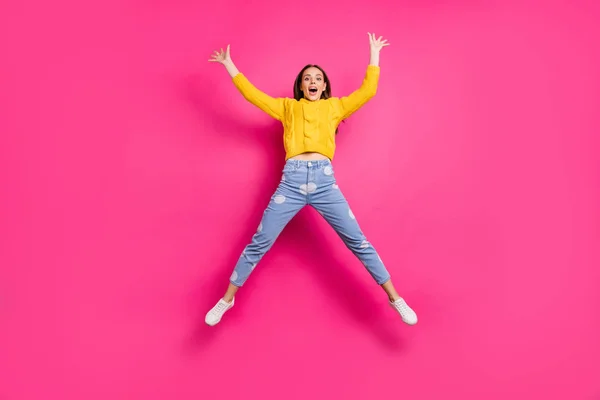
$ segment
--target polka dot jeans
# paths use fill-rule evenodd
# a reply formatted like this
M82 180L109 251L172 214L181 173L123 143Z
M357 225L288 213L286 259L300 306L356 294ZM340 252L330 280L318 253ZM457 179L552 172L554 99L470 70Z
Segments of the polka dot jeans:
M242 253L230 278L230 282L236 286L241 287L264 255L272 246L279 235L290 220L305 206L309 205L319 212L338 234L345 244L362 263L373 278L379 284L384 284L390 276L377 252L362 232L346 200L336 182L332 164L329 160L311 161L288 160L284 166L282 178L265 211L256 232Z

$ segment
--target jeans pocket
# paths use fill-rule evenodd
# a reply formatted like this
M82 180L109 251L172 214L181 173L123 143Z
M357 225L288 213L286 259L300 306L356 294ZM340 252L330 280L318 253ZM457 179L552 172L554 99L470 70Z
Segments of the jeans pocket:
M296 165L292 164L285 164L282 172L284 175L289 176L296 172L298 168Z
M327 164L323 166L322 171L323 175L324 175L328 178L334 178L334 169L332 164Z

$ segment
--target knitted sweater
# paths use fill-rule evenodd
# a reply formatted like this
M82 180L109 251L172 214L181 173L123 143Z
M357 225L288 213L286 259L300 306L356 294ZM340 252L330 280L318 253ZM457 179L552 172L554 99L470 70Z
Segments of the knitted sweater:
M335 134L338 124L356 111L374 96L377 90L380 72L380 66L369 65L361 87L347 96L339 98L335 97L311 101L303 98L299 101L292 98L273 98L258 89L241 73L236 74L232 79L235 86L247 100L272 117L282 122L284 129L284 146L286 153L286 160L294 156L308 152L316 152L324 155L332 160L335 152Z

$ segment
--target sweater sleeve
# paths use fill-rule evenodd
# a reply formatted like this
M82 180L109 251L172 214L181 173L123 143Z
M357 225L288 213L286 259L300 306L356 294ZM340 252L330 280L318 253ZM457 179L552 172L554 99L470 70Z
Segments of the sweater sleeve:
M237 73L232 79L234 84L246 100L253 104L272 117L281 121L284 116L284 98L273 98L256 88L242 73Z
M341 113L341 118L342 120L347 118L366 103L373 97L374 97L377 91L380 72L380 66L369 65L367 68L366 74L360 87L348 96L339 98L338 103Z

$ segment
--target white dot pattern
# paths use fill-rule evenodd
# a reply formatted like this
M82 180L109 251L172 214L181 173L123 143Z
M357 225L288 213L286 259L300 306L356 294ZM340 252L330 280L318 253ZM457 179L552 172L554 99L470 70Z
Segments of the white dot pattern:
M317 188L317 185L313 182L309 182L308 184L304 184L300 185L299 189L300 193L304 195L315 192Z
M363 240L360 246L360 247L364 249L364 248L368 248L369 246L369 244L367 240Z
M285 202L286 198L284 195L276 195L274 198L274 202L277 204L281 204Z
M230 280L235 282L235 280L236 282L238 278L238 274L237 271L234 270L230 278Z
M338 185L334 183L332 186L333 189L339 189L339 186Z
M329 166L327 166L323 168L323 173L328 176L332 175L333 171L331 167Z
M285 174L282 174L281 181L285 181Z
M258 234L259 233L262 231L263 227L263 226L262 222L261 222L258 227L257 230Z
M349 209L348 212L350 218L354 220L355 218L355 217L351 209Z

